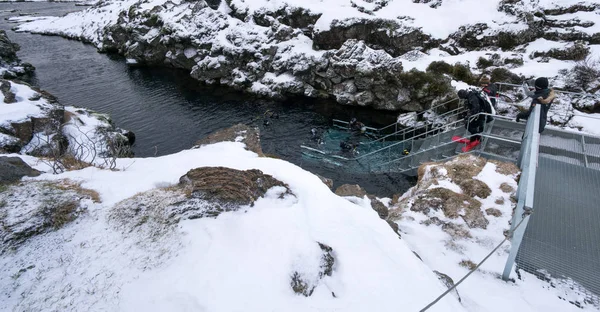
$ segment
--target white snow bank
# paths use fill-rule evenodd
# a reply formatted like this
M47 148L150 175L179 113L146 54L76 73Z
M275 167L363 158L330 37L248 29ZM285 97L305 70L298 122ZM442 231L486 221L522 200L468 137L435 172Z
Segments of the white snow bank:
M415 257L405 244L372 209L359 206L335 195L314 175L284 161L260 157L245 150L242 143L225 142L157 158L119 159L117 168L128 168L121 171L100 170L92 167L57 175L45 174L35 179L44 180L70 179L98 192L103 202L63 229L32 239L14 253L3 255L0 259L0 310L19 310L24 308L40 310L58 309L67 305L73 310L216 311L316 311L329 310L352 311L397 311L399 306L410 311L418 311L445 289L428 267ZM273 194L257 201L254 206L237 212L224 213L215 219L199 219L183 221L172 236L150 238L133 231L120 234L106 218L109 210L115 203L141 192L175 183L187 170L202 166L223 166L242 170L256 168L288 184L296 197L279 198ZM297 295L290 288L290 275L295 270L309 274L313 270L318 252L317 241L331 246L336 260L332 276L324 278L309 298ZM465 311L454 297L446 297L430 311Z
M43 33L50 33L63 35L72 38L85 38L101 48L102 30L107 25L116 23L119 13L138 1L134 0L128 0L126 1L114 1L97 8L71 13L63 17L47 17L23 24L17 27L18 31L27 31Z
M600 114L588 114L584 113L574 110L573 113L574 115L568 124L569 127L578 128L585 132L590 133L594 135L600 136Z
M17 102L9 104L4 103L4 95L0 92L0 126L7 126L12 122L20 121L32 117L42 117L44 110L48 109L51 106L43 99L36 101L30 101L29 98L33 97L37 93L26 85L11 82L11 91L15 93Z

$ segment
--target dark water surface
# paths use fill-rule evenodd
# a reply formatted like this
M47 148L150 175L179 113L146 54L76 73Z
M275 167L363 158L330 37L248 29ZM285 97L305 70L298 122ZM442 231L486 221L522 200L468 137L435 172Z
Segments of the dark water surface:
M238 123L260 126L262 146L265 153L274 155L301 166L306 169L333 179L336 185L347 183L356 183L362 185L370 192L386 196L405 191L410 185L410 180L402 175L376 175L354 174L313 161L301 158L300 145L310 140L310 128L327 129L331 124L331 118L349 119L353 115L373 126L384 125L394 122L394 114L341 106L328 102L300 99L278 102L261 100L224 88L202 87L184 71L160 68L129 68L122 57L97 53L93 46L57 37L34 35L10 31L16 24L10 23L4 19L21 14L61 15L84 8L67 3L0 3L0 29L7 30L10 39L21 46L19 57L37 68L36 73L30 82L58 97L61 104L91 108L99 112L108 113L119 127L133 131L136 135L135 154L139 157L158 156L173 153L189 148L199 139L219 129ZM264 115L267 110L279 114L279 119L269 119L270 125L264 125ZM14 13L7 10L19 10Z

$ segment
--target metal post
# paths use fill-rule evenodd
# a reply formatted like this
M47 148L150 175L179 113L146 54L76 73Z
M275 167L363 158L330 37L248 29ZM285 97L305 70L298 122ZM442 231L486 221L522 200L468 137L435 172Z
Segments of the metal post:
M585 136L582 135L581 137L582 143L582 147L584 159L586 169L588 166L588 161L586 152L585 141Z
M517 205L512 219L511 228L511 248L502 276L503 280L508 280L519 250L529 219L529 214L524 216L524 211L531 211L534 207L534 198L535 182L539 149L539 144L540 136L539 132L540 118L540 105L537 105L528 120L526 130L526 136L522 144L528 145L525 149L525 155L521 156L522 164L521 180L519 181L518 192L519 196ZM515 228L519 223L519 227Z

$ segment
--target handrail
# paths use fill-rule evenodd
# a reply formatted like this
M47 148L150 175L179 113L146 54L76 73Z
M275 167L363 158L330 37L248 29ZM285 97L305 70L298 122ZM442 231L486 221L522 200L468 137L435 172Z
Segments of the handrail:
M449 126L464 122L464 118L449 123L439 127L434 128L430 130L412 137L389 145L363 155L353 158L349 158L349 160L358 160L388 149L390 149L394 147L409 141L423 137L425 137L429 134L433 132L439 131L441 129L445 129L444 132L450 130L455 129L459 127L449 127ZM512 121L512 118L505 117L503 116L486 113L482 112L471 116L472 117L480 115L491 116L495 118L510 120Z
M584 96L591 95L591 94L584 92L574 92L562 90L554 88L552 89L556 92L568 94L579 95ZM502 85L515 87L519 87L520 88L524 86L522 85L514 84L510 83L496 82L493 84Z
M464 118L442 125L442 126L433 128L428 131L422 133L406 139L394 143L378 149L374 151L361 155L357 157L348 158L340 156L336 157L341 160L348 161L356 161L395 147L402 144L421 138L426 137L433 132L439 132L442 128L444 132L456 129L463 126L455 126L458 124L462 124L465 120ZM487 116L491 116L498 119L502 119L512 121L513 119L508 117L481 112L470 117L481 115ZM312 150L313 149L306 146L301 145L301 148ZM325 155L332 156L331 154L327 154ZM326 154L324 153L320 152L322 154Z
M445 143L434 146L424 150L420 150L416 152L388 161L376 165L379 166L387 165L389 164L406 159L422 153L428 152L443 146L452 145L457 143L450 141ZM522 142L503 138L495 136L482 133L478 133L476 134L472 134L465 137L469 139L476 136L492 138L498 140L518 144ZM469 152L462 152L465 153L471 153Z
M420 129L428 127L431 124L425 124L418 127L415 126L402 129L398 131L384 136L375 140L364 143L362 143L366 145L381 141L383 141L387 138L393 136L402 136L412 131L416 131ZM463 107L460 107L453 110L447 112L443 114L436 116L436 118L441 118L457 116L467 110Z
M379 166L383 166L409 158L413 157L422 153L428 152L434 149L436 149L440 147L445 146L452 144L456 144L458 142L454 142L450 141L445 143L434 146L424 150L420 150L418 151L402 157L388 161L378 164L376 165ZM482 135L480 134L473 134L475 135L471 135L464 137L469 139L477 135Z
M427 112L443 106L458 100L461 100L458 98L453 98L453 99L440 103L427 109L420 112L417 112L417 115L422 115ZM396 125L398 123L397 121L394 123L379 129L380 131Z
M511 231L513 234L511 238L511 248L502 276L503 280L508 280L518 252L529 218L529 214L525 211L531 211L534 207L534 196L535 182L539 149L540 135L539 131L540 123L540 105L536 105L531 116L528 120L519 158L518 164L521 169L521 177L519 181L517 193L518 199L516 208L512 218L511 227ZM515 225L521 222L525 225L515 229ZM521 217L522 221L517 218Z
M427 112L453 102L459 100L459 98L453 98L453 99L440 103L425 110L417 113L418 115L421 114L421 115ZM389 128L397 125L397 121L393 123L383 127L382 128L366 127L366 129L371 130L373 130L377 132L380 132ZM349 123L350 122L337 119L333 119L333 123L337 122L342 124L349 125Z

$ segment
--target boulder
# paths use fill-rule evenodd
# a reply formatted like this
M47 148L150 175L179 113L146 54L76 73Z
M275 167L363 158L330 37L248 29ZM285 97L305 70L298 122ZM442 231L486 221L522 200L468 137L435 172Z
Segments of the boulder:
M326 276L332 276L333 272L333 267L335 263L335 260L332 248L325 244L317 242L322 253L319 267L317 270L316 276L312 276L313 274L300 271L294 271L290 277L290 285L293 291L298 294L307 297L311 296L314 290L318 285L319 281Z
M264 156L261 146L259 129L255 127L251 127L243 124L238 124L228 128L219 130L196 142L197 146L212 144L226 141L237 142L241 142L246 145L246 149L256 153L260 156Z
M0 184L5 184L17 182L24 176L36 176L40 175L40 172L32 168L19 157L0 157Z
M18 139L10 135L9 135L2 133L3 129L1 128L0 128L0 154L7 153L16 153L20 152L21 148L23 147L23 143Z
M0 58L6 62L12 62L18 60L16 52L20 50L19 45L10 41L5 30L0 30Z
M412 211L422 212L428 215L430 210L441 210L445 216L451 219L462 218L470 228L486 228L489 222L485 217L481 209L481 203L469 196L457 193L445 188L438 187L427 190L417 196L411 208Z
M1 82L0 89L4 97L4 103L9 104L15 103L16 101L16 96L11 90L11 84L9 81L5 80L1 80Z
M28 120L17 122L11 122L11 126L14 130L14 136L16 137L24 143L26 144L31 141L31 140L33 136L33 125L31 121L32 120L26 119Z
M334 182L332 181L334 180L316 174L317 178L318 176L324 184L330 188L328 189L333 189Z
M277 186L285 189L287 194L292 194L289 188L286 184L259 170L253 169L244 171L222 167L202 167L188 171L185 175L180 178L179 186L184 187L192 196L219 203L226 207L245 205L253 205L253 202L264 195L270 189Z
M367 195L367 192L359 185L344 184L339 187L335 190L335 194L339 196L352 196L361 198Z
M314 33L313 41L316 49L338 49L348 40L364 40L371 47L377 49L382 49L393 56L399 56L409 51L418 46L423 47L436 45L436 41L419 29L408 26L394 20L376 19L354 19L350 20L334 20L328 30Z
M378 213L379 217L385 220L386 220L389 214L389 211L387 207L374 196L370 195L368 196L371 202L371 207Z

